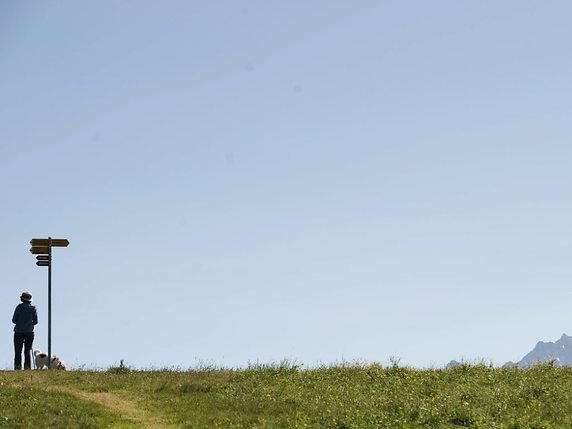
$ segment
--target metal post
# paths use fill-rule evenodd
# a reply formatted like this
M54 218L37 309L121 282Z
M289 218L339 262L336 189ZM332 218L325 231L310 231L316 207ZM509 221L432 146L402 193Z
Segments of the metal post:
M48 271L48 369L51 368L51 320L52 290L51 280L52 276L52 238L48 236L48 254L49 258Z

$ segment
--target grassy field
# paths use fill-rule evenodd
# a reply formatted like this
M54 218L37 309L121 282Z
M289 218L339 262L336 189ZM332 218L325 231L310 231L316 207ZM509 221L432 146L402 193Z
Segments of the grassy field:
M183 371L135 371L123 366L103 371L0 371L0 428L300 428L486 428L525 429L572 428L572 368L558 369L546 364L526 370L510 368L491 368L484 365L465 365L445 370L416 370L395 366L384 368L374 365L352 365L303 370L290 365L261 366L243 370L206 369Z

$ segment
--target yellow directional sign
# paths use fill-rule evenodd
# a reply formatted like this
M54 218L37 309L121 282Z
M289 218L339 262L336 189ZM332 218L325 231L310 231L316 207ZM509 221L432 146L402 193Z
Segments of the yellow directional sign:
M34 247L30 248L30 252L33 254L47 254L49 253L49 249L46 245L46 247L32 246Z
M69 245L69 241L66 239L52 239L51 242L51 246L54 247L66 247ZM41 246L45 247L48 246L48 239L32 239L29 243L33 246Z

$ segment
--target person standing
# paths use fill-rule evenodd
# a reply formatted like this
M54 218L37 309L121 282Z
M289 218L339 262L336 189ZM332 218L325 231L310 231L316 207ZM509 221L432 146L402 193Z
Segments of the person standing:
M20 300L22 301L15 309L12 321L15 325L14 330L14 347L15 351L14 366L14 370L20 370L22 366L22 360L21 358L22 348L24 348L24 369L31 369L31 354L34 337L34 326L38 323L38 319L36 307L31 304L32 298L32 294L28 291L24 291L21 295Z

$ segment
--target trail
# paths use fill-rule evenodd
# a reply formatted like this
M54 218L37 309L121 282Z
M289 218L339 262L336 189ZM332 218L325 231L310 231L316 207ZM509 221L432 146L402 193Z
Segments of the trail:
M96 403L136 423L140 428L147 429L174 429L178 426L168 424L159 416L152 414L146 410L140 408L136 402L124 398L118 395L108 392L89 392L65 386L51 386L46 389L49 391L56 391L72 395L82 400Z

